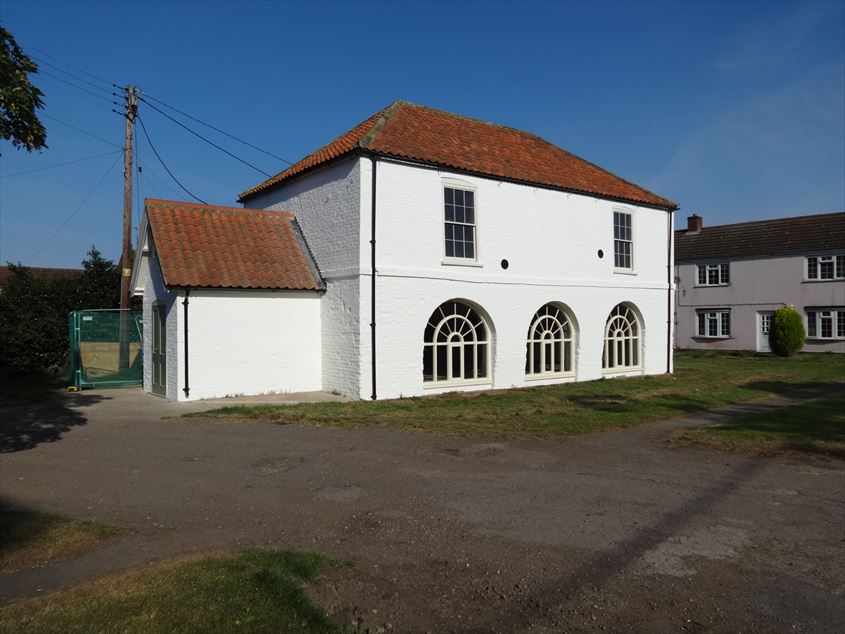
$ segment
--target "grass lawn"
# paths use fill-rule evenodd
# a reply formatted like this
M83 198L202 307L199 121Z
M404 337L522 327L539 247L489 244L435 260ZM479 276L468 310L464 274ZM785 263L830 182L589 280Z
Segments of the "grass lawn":
M798 388L823 384L845 377L845 365L840 354L805 354L786 359L768 355L683 351L675 356L675 374L596 381L550 386L408 398L374 402L366 401L288 405L235 406L190 415L199 418L221 417L344 427L375 425L403 430L454 435L539 437L576 434L627 427Z
M57 515L31 511L2 509L0 513L0 571L14 570L30 565L77 554L93 547L102 540L121 533L124 529L92 522L79 521Z
M16 601L0 609L0 633L36 632L132 632L169 634L173 632L240 632L329 633L343 631L307 598L304 588L306 582L313 580L326 561L317 554L272 550L245 550L229 555L225 554L172 560L120 575L108 577L44 597Z
M845 458L845 392L832 397L817 399L794 405L772 412L745 416L733 419L726 423L686 432L672 441L682 444L691 444L723 450L734 450L758 453L804 452Z

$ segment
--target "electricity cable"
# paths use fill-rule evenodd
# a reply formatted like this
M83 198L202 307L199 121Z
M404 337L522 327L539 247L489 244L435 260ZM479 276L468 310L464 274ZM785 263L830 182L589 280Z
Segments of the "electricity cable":
M120 88L122 87L115 83L102 78L74 65L64 62L68 67L73 69L105 84L113 87ZM31 47L32 50L37 52L44 56L57 61L62 61L54 56L46 52L35 47Z
M170 176L179 186L182 189L195 200L203 204L207 204L207 203L190 192L173 174L164 162L158 152L151 140L144 123L140 116L136 115L136 119L140 123L146 139L158 160Z
M267 177L270 178L272 175L264 171L209 140L161 110L139 95L138 99L142 101L165 117L200 139L212 146Z
M49 119L66 126L79 132L113 146L122 150L122 146L107 140L83 129L73 125L60 120L56 118L45 113L41 113L38 115Z
M70 72L39 57L40 56L30 55L38 64L47 66L68 76L76 81L81 82L96 89L107 93L110 95L115 95L114 91L109 88L104 88L84 78L78 76ZM46 72L39 69L39 73Z
M111 104L120 105L120 104L109 98L77 85L70 81L59 76L44 70L40 70L39 73L69 85L78 90L105 101Z
M64 228L76 215L93 195L119 161L120 157L118 156L105 173L96 184L89 192L82 201L51 236L41 246L28 260L31 263L40 253Z
M164 102L143 91L139 91L143 96L154 101L159 104L217 132L235 140L247 146L283 162L289 165L293 165L294 163L235 136L220 129Z
M42 167L15 173L2 176L0 176L0 179L5 179L32 173L63 166L79 163L114 154L123 150L113 150L113 151L105 153L87 157L65 162Z

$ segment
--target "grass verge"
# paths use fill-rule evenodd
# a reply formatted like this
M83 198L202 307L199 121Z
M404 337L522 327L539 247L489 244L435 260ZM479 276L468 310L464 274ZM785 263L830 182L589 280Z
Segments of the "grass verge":
M57 515L25 510L16 510L2 509L0 513L0 570L5 571L15 570L29 565L66 557L88 550L104 539L120 534L124 529L92 522L75 520Z
M800 452L845 459L845 392L831 397L817 399L783 408L777 411L739 417L725 423L685 432L671 441L675 443L700 446L712 449L767 454Z
M327 560L317 554L274 550L244 550L230 555L212 555L199 558L172 560L120 575L108 577L48 596L14 602L0 609L0 633L27 632L89 632L128 631L141 633L202 632L236 631L241 632L329 633L342 631L306 596L304 584L314 578Z
M519 389L449 394L372 402L318 403L290 405L234 406L188 415L192 417L267 420L282 423L298 423L341 427L384 426L402 430L454 435L501 436L536 436L570 435L626 427L804 387L818 386L843 378L842 357L834 354L805 354L786 359L768 355L683 351L675 356L675 374L576 383Z

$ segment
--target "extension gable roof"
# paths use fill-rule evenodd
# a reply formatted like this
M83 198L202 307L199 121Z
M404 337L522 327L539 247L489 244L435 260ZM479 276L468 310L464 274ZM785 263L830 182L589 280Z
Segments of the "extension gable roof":
M155 199L145 199L145 214L152 234L165 284L169 287L287 290L322 290L324 285L293 215L287 212L247 209Z
M363 150L382 156L419 162L474 174L625 201L671 210L678 209L675 203L623 179L528 132L458 115L403 101L397 101L285 170L241 194L238 202L243 202L259 193L332 160Z
M845 248L845 212L829 213L707 227L697 231L680 230L675 232L675 262L681 262L712 259L732 259L820 252Z

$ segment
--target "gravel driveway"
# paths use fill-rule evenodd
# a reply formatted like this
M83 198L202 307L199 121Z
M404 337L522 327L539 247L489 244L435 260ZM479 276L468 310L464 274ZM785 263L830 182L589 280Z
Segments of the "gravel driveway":
M2 496L6 502L133 528L131 536L75 560L0 576L3 600L47 591L97 574L184 552L252 544L315 550L356 565L331 569L316 587L317 599L339 619L379 631L418 632L702 631L835 632L845 620L845 462L816 459L756 458L672 447L664 441L674 429L702 423L709 415L568 440L483 442L369 429L348 430L255 423L160 418L175 407L131 390L68 395L63 412L0 411Z

